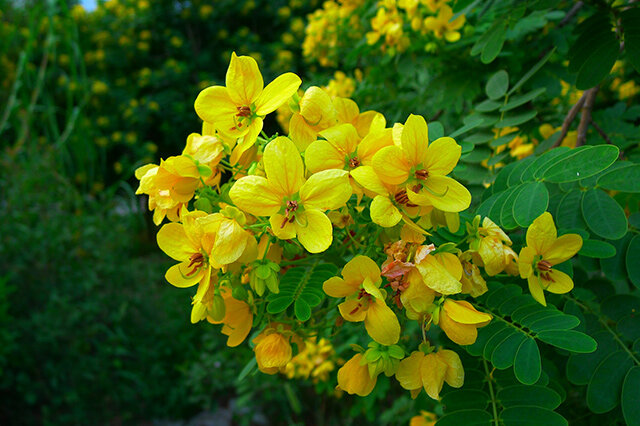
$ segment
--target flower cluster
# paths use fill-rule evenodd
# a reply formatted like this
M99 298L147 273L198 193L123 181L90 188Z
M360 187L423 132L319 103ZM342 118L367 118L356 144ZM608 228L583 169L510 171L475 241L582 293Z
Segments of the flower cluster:
M405 122L391 125L376 111L361 112L353 100L329 94L323 89L312 85L299 94L301 79L293 73L284 73L265 86L256 60L233 53L224 85L202 89L195 102L195 111L203 121L202 133L189 134L182 154L138 168L139 194L146 194L157 225L168 219L156 235L159 247L176 262L164 276L175 287L198 287L192 299L191 321L221 324L229 346L238 346L255 330L251 339L258 368L264 373L326 381L336 366L333 338L365 326L359 335L369 346L351 345L356 352L337 372L338 387L348 393L364 396L372 392L380 373L394 377L415 398L423 388L431 398L438 399L443 385L462 387L465 372L458 354L445 346L474 344L480 328L491 322L493 316L474 305L472 300L488 291L485 277L506 274L526 279L533 298L545 305L544 290L562 294L574 287L570 277L554 267L572 257L581 248L582 238L572 233L558 238L549 212L537 218L526 233L526 246L517 255L510 237L487 217L461 215L471 204L471 195L463 185L450 176L459 159L462 149L451 136L429 141L428 123L420 115L410 115ZM288 135L267 136L263 130L264 117L284 105L291 109ZM294 267L305 271L291 298L306 297L309 302L287 309L292 302L280 287L280 278ZM342 269L306 294L303 289L318 264L332 264ZM451 239L434 238L444 228ZM279 299L289 304L273 307Z

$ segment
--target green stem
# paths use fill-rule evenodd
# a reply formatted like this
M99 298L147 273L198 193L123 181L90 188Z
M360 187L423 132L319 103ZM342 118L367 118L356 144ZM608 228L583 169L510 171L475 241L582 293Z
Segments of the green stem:
M485 372L486 373L487 381L489 387L489 391L491 399L492 409L493 413L494 423L497 426L499 425L499 420L497 412L497 403L493 387L493 380L492 376L489 372L487 361L483 359L483 363Z

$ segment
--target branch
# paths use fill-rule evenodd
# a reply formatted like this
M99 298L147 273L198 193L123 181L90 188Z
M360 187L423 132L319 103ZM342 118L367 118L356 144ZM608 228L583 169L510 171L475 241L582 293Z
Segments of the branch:
M576 147L584 145L586 138L589 124L591 121L591 113L595 99L599 86L596 86L584 92L585 99L580 121L578 128L577 135Z
M575 118L578 112L584 104L585 100L586 92L584 92L580 99L576 103L569 111L563 123L561 133L556 141L551 148L553 148L560 145L566 136L569 130L570 126L572 122Z
M582 7L585 3L583 1L579 1L574 4L574 5L565 16L558 25L558 27L562 27L568 24L571 20L578 12Z
M596 122L595 122L592 117L590 123L592 125L600 135L606 142L608 144L612 144L612 142L608 136Z

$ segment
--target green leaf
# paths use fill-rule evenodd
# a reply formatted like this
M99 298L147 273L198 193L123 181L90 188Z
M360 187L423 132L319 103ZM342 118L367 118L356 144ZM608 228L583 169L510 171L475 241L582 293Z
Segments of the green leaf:
M505 39L507 29L505 25L503 24L497 27L489 36L482 50L481 61L485 64L491 63L495 59L502 49Z
M620 45L614 33L610 31L604 34L593 49L592 53L583 64L578 73L576 80L576 88L580 90L585 90L594 87L608 75L612 68L619 54Z
M536 337L544 342L565 350L578 353L590 353L596 350L597 344L593 338L583 333L572 330L550 330L540 332Z
M640 193L640 164L635 164L615 169L602 175L597 181L596 185L605 189L623 192L634 193Z
M444 128L442 124L438 121L433 121L428 124L428 137L430 141L433 141L439 138L444 136Z
M629 243L633 236L629 233L622 238L611 242L611 243L616 249L616 251L619 255L610 258L600 259L600 265L604 276L612 280L624 280L627 278L626 261L626 257L621 254L626 253Z
M562 400L559 394L552 389L542 386L513 385L504 388L497 392L497 398L505 408L515 406L534 406L554 410L561 404Z
M628 371L634 364L626 352L620 350L609 355L599 364L593 374L587 388L587 404L590 410L596 413L605 413L615 408L620 402L621 389L625 377Z
M541 182L530 182L525 184L515 200L513 206L513 216L517 224L521 227L527 227L538 217L547 210L549 199L549 194L545 184Z
M489 395L479 390L464 389L452 391L446 394L442 397L441 402L443 404L443 408L446 413L468 409L478 409L482 410L486 408L490 400Z
M536 110L531 110L519 114L510 116L506 116L503 120L499 121L495 126L495 128L501 128L517 126L529 121L538 115Z
M578 253L583 256L594 258L608 258L612 257L616 255L616 250L614 246L606 242L598 240L593 240L589 239L584 241L582 247Z
M485 91L490 100L498 99L505 95L507 91L509 84L509 77L507 71L501 70L492 75L489 79L485 87Z
M555 47L550 51L533 66L511 89L508 93L509 96L516 91L536 73L549 59L554 52L555 52L556 48Z
M572 354L567 362L566 372L568 380L578 385L587 385L589 381L598 365L610 354L614 351L617 345L612 334L603 330L593 334L593 338L597 341L597 348L595 352L584 354Z
M267 312L271 314L276 314L282 312L288 308L293 302L293 298L289 295L282 295L280 292L280 297L275 298L270 300L267 306Z
M509 336L497 345L491 355L491 363L498 369L505 369L510 367L513 365L517 351L525 339L527 339L526 335L522 333L517 333Z
M515 137L519 135L519 131L515 131L504 136L499 137L489 142L489 146L493 148L496 148L500 146L505 145L512 141Z
M311 316L311 310L309 304L306 303L303 298L298 298L295 303L294 307L294 311L296 316L300 321L304 322L308 320Z
M512 230L518 227L518 223L514 220L513 211L515 201L522 191L525 185L518 185L520 186L514 187L510 194L505 201L501 209L500 214L500 220L499 222L502 227L507 230Z
M601 312L614 321L618 321L627 316L637 314L640 310L640 297L633 295L612 295L604 300L601 305Z
M537 382L542 372L541 367L541 361L539 349L535 341L531 338L526 338L518 348L514 362L514 372L516 377L521 383L531 385Z
M558 147L546 152L539 156L534 163L532 163L530 168L527 169L526 178L531 179L540 179L548 169L563 158L573 154L575 151L567 147Z
M542 176L545 181L556 183L568 182L575 181L589 177L609 167L618 158L619 150L616 146L610 145L599 145L597 146L587 146L574 149L570 155L562 157L546 170Z
M624 211L621 206L607 194L603 191L598 189L592 189L585 192L582 201L582 214L590 230L600 237L612 240L616 240L621 238L627 233L627 220Z
M530 156L516 162L517 165L514 167L509 175L507 182L508 186L513 186L523 182L522 177L523 175L533 162L535 161L536 157Z
M637 260L640 259L640 235L636 235L630 242L626 254L626 267L630 281L638 288L640 289L640 262Z
M621 402L623 415L627 425L636 425L640 424L640 366L635 366L629 370L624 380L622 389Z
M477 117L467 123L462 127L458 129L449 135L449 137L455 138L460 135L465 133L470 130L480 125L485 121L481 117Z
M462 424L466 426L470 425L473 426L490 426L492 417L489 413L483 410L473 409L456 411L442 417L437 421L436 426L458 426Z
M584 193L580 191L572 191L563 196L557 208L557 210L554 216L556 221L557 227L561 229L586 228L587 226L582 215L581 207L582 205L582 200Z
M568 330L572 329L576 327L580 324L580 320L576 317L572 315L561 315L559 316L555 316L543 318L537 320L530 323L529 327L532 331L537 332L556 330Z
M534 406L516 406L507 408L500 414L500 418L505 426L515 425L524 426L528 425L535 426L543 425L548 426L564 426L568 425L567 420L559 414L548 409Z
M637 72L640 73L640 9L636 8L629 8L623 11L620 15L622 21L622 25L624 29L626 60L630 62Z
M495 110L499 108L503 105L503 103L494 101L494 100L489 99L480 103L475 106L475 110L481 112L490 112Z
M501 107L500 107L499 111L503 112L511 110L527 103L531 101L545 92L547 89L543 87L519 96L515 96L509 100L507 104Z

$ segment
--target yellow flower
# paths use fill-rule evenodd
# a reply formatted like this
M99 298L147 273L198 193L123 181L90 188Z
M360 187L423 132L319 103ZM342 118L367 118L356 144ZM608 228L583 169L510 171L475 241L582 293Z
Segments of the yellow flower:
M237 207L255 216L270 216L270 222L273 233L280 239L291 239L297 237L301 244L311 253L318 253L327 249L331 244L333 239L331 222L323 211L337 209L345 205L351 194L347 171L332 169L315 173L305 180L302 160L295 145L287 137L279 137L267 144L263 156L263 161L266 177L252 175L239 179L231 189L230 196Z
M439 350L439 351L426 354L421 351L415 351L408 357L401 361L396 374L396 378L403 388L411 391L412 398L416 398L422 389L432 398L438 400L440 392L443 386L444 382L455 388L460 388L464 382L464 370L459 357L456 353L450 350Z
M458 31L464 24L465 20L465 16L461 15L452 21L453 13L452 8L444 4L439 9L437 16L433 17L427 17L424 21L424 27L434 33L435 37L440 39L444 36L445 39L450 42L454 42L459 40L461 36Z
M461 300L455 300L447 298L444 302L438 314L437 321L434 317L434 322L439 326L452 341L460 345L469 345L474 343L477 338L477 328L485 326L491 321L492 317L490 314L479 312L468 302Z
M446 252L441 252L434 254L428 253L427 255L416 260L416 267L424 280L424 284L432 290L445 295L456 294L462 291L462 284L460 281L463 274L463 269L459 259L455 254Z
M285 372L288 378L313 378L314 383L327 381L329 377L329 373L335 369L335 364L332 358L335 353L334 349L329 340L322 338L316 342L316 336L305 341L304 350L292 358L285 368Z
M153 220L156 225L160 224L167 214L172 222L177 220L176 214L178 210L192 199L196 189L201 185L200 178L210 176L211 170L207 167L202 165L198 166L193 159L183 156L174 156L161 161L160 165L148 164L137 169L135 175L141 182L135 194L147 194L149 198L149 210L154 210Z
M223 140L217 136L207 135L202 135L195 133L191 133L187 139L186 145L182 153L183 156L189 156L200 163L207 166L214 172L204 182L208 185L213 185L219 181L220 175L219 171L217 167L225 152L225 148Z
M400 326L396 315L386 304L384 291L379 288L382 281L379 268L375 262L368 257L359 255L355 257L345 265L342 271L342 277L333 277L324 282L323 289L329 296L337 298L346 297L345 301L338 306L342 317L348 321L355 322L364 321L369 336L382 345L393 345L399 340Z
M418 206L431 206L446 212L459 212L469 207L471 199L469 191L462 185L455 180L447 176L456 165L461 153L461 148L451 137L442 137L429 144L427 124L423 117L415 115L410 115L401 132L399 146L390 146L382 148L374 155L372 163L374 170L384 183L402 186L405 190L409 202Z
M437 420L437 416L433 413L428 412L421 409L420 414L421 415L417 415L411 418L409 426L435 426Z
M474 224L477 228L477 232L470 240L470 248L476 252L479 257L475 259L477 264L484 267L486 273L490 276L494 276L504 271L517 273L514 267L517 260L517 255L510 246L512 243L510 239L502 229L486 216L483 220L482 226L478 226L480 217L476 216L472 225L468 225L471 231Z
M350 394L355 394L363 397L369 395L375 386L377 381L377 375L371 377L367 363L362 354L359 353L355 355L340 368L337 375L338 383L338 387Z
M223 288L221 292L225 305L225 316L221 320L217 321L210 316L207 317L207 321L213 324L223 323L222 334L228 335L227 346L231 347L235 347L241 344L250 332L253 321L253 314L250 307L246 302L234 299L227 288Z
M302 82L299 77L292 73L286 73L281 75L265 87L257 63L253 58L246 56L237 56L233 53L226 77L226 86L212 86L201 91L195 102L196 113L205 121L213 124L217 130L229 136L236 138L244 137L242 144L242 152L252 146L263 127L263 117L274 111L294 94Z
M546 306L544 290L559 294L568 293L574 285L572 280L567 274L551 267L569 260L582 248L582 238L576 234L568 234L558 237L551 213L546 212L533 221L526 234L526 240L527 246L521 250L518 262L520 275L523 279L527 279L531 295L540 303Z
M290 136L300 151L304 151L313 141L315 141L319 132L337 124L336 119L336 111L332 101L328 94L320 88L315 86L310 86L296 105L291 106L294 110L290 120L289 127Z
M479 270L478 266L471 262L472 257L472 253L468 252L460 254L460 261L463 268L463 273L461 278L462 288L461 293L469 294L473 297L477 297L485 293L488 289L486 283Z
M269 326L252 341L256 345L254 349L257 363L261 372L268 374L276 374L281 368L285 367L292 357L292 349L288 338L276 331Z

